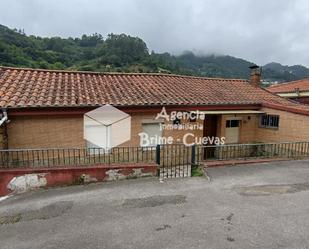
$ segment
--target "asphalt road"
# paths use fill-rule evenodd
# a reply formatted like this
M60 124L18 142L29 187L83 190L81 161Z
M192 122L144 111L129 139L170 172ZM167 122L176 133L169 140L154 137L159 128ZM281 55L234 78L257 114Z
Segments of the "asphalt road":
M264 164L214 168L207 170L212 179L210 182L205 178L174 179L161 183L154 178L123 181L36 191L16 196L0 202L0 249L13 248L112 248L117 249L180 248L211 248L215 249L232 248L265 248L269 249L282 248L296 249L309 248L309 161L289 161Z

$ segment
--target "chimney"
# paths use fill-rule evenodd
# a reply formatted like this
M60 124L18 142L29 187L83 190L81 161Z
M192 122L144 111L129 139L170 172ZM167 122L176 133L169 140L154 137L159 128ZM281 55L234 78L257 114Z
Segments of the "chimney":
M249 82L252 86L259 87L260 87L261 83L261 68L259 66L255 65L249 67L251 70L250 78Z

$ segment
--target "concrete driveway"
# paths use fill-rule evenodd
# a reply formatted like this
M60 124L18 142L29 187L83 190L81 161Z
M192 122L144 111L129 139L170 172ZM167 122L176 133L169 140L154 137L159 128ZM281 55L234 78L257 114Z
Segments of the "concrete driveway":
M79 186L37 191L13 197L0 203L0 248L92 248L130 248L134 249L139 248L181 248L185 249L194 248L242 248L246 249L251 248L309 248L309 161L289 161L251 165L214 168L207 170L213 181L202 178L172 179L163 183L153 178Z

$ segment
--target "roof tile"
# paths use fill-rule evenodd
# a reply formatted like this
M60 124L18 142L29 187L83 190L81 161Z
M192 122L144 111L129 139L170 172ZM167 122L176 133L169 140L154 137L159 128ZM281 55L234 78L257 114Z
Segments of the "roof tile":
M0 67L0 106L4 108L35 107L60 107L93 106L108 104L119 106L140 106L165 105L203 105L256 104L271 104L282 107L287 106L291 109L309 112L309 107L280 97L260 88L256 87L250 85L247 80L235 79L226 79L160 74L135 74L113 73L77 72L69 71L57 71L38 69L24 69L18 68Z
M267 90L273 93L288 93L292 92L294 93L297 89L300 91L309 91L309 78L304 79L295 81L287 82L274 85L271 86L267 88Z

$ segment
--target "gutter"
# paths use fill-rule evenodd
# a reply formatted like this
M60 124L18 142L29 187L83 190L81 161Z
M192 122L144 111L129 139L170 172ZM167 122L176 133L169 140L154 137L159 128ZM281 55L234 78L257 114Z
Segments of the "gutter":
M309 116L309 110L307 109L300 109L292 107L285 106L271 103L263 103L263 107L279 110L288 112L293 113Z
M6 109L2 109L2 113L4 114L1 115L2 117L0 121L0 126L9 119L8 118L8 117Z

